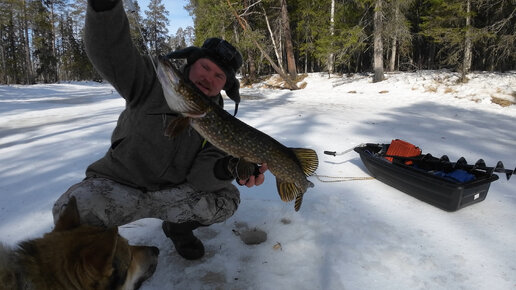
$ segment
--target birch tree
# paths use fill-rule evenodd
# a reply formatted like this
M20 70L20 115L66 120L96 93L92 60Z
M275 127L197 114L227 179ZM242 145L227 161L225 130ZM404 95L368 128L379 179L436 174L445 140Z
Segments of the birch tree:
M466 7L465 24L464 49L464 54L462 68L462 81L465 82L466 80L466 76L469 72L471 68L472 62L472 37L471 32L472 34L471 19L471 0L466 0L465 3Z
M330 37L333 38L335 34L335 0L331 0L330 19ZM328 65L327 67L329 75L333 74L334 66L334 59L333 46L334 44L332 40L330 44L330 49L331 51L328 57Z
M291 76L284 73L272 59L262 44L258 40L257 38L253 37L248 37L254 45L262 54L267 60L272 67L280 76L287 84L290 89L299 89L295 83L295 79L291 78ZM238 13L229 0L225 0L230 10L232 11L233 15L244 32L244 34L251 35L255 35L255 33L248 23Z
M28 3L24 0L23 0L22 3L23 14L22 12L23 19L22 23L23 27L24 37L23 47L25 52L25 82L31 84L35 82L35 79L33 70L33 66L30 48L29 33L29 22Z
M280 68L283 73L285 71L283 65L283 56L281 46L281 34L279 33L274 33L271 26L269 18L267 12L264 7L263 9L262 7L264 17L270 37L274 51L278 64ZM276 35L279 35L278 39L279 41L276 40Z

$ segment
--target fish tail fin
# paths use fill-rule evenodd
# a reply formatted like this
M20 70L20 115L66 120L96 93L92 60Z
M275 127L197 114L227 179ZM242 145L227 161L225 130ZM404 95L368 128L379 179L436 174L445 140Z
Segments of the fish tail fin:
M293 152L298 160L302 170L305 176L310 176L314 174L318 166L318 158L317 154L314 150L310 149L302 148L290 148ZM283 190L283 194L290 199L288 201L295 199L295 203L294 207L295 211L299 211L302 203L304 194L305 192L300 189L294 184L289 184L289 186L282 186L286 189L289 189L290 191ZM278 191L283 201L282 191L280 191L280 187L278 187ZM308 187L313 187L314 185L308 180Z
M284 182L280 180L276 179L277 185L277 189L280 196L281 200L285 202L289 202L295 199L295 206L294 204L295 211L299 211L299 210L301 206L304 194L304 192L298 187L293 183ZM313 183L309 182L309 186L313 187Z
M318 166L318 158L317 154L314 150L310 149L302 148L290 148L294 153L298 160L305 175L306 176L310 176L314 174Z
M276 179L277 190L280 197L282 201L287 202L294 200L298 195L302 192L300 188L293 183L283 181L279 179Z
M301 193L296 196L294 208L296 212L299 211L300 208L303 200L304 193Z
M295 203L294 207L296 212L300 209L303 199L305 193L303 191L296 196ZM314 188L314 184L312 182L308 181L308 187Z

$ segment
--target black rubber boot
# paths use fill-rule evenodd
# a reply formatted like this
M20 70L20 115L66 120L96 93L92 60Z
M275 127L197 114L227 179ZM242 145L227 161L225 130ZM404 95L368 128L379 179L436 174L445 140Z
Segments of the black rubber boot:
M194 236L193 231L195 229L202 225L195 221L186 222L182 223L175 223L164 221L162 224L163 231L167 237L171 239L173 243L178 254L184 258L190 260L194 260L199 259L204 256L205 251L204 247L202 243L198 238Z

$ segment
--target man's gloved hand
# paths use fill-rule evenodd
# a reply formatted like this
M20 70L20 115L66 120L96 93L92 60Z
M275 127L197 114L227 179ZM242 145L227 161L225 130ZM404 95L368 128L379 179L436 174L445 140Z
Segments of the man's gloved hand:
M228 170L237 181L241 180L245 180L249 179L252 175L257 175L261 172L258 171L259 168L257 164L251 163L239 158L231 158L228 162Z
M230 156L226 156L225 158L218 160L215 166L215 176L221 179L230 179L235 178L238 184L243 185L250 187L260 185L264 182L264 173L268 168L266 163L260 165L253 163L248 162L242 159Z

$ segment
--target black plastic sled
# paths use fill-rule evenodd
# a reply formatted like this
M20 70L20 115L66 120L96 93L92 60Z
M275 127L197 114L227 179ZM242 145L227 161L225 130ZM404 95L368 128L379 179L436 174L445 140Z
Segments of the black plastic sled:
M425 202L447 211L455 211L462 208L483 201L486 197L491 183L499 178L493 172L506 173L508 180L514 171L504 169L502 163L498 162L497 167L487 167L482 159L478 160L474 165L469 165L462 156L457 162L450 162L446 154L440 158L433 157L430 153L423 155L418 147L404 141L397 139L390 144L367 144L355 147L354 151L358 153L365 166L373 177L397 189ZM392 150L396 144L397 150Z

